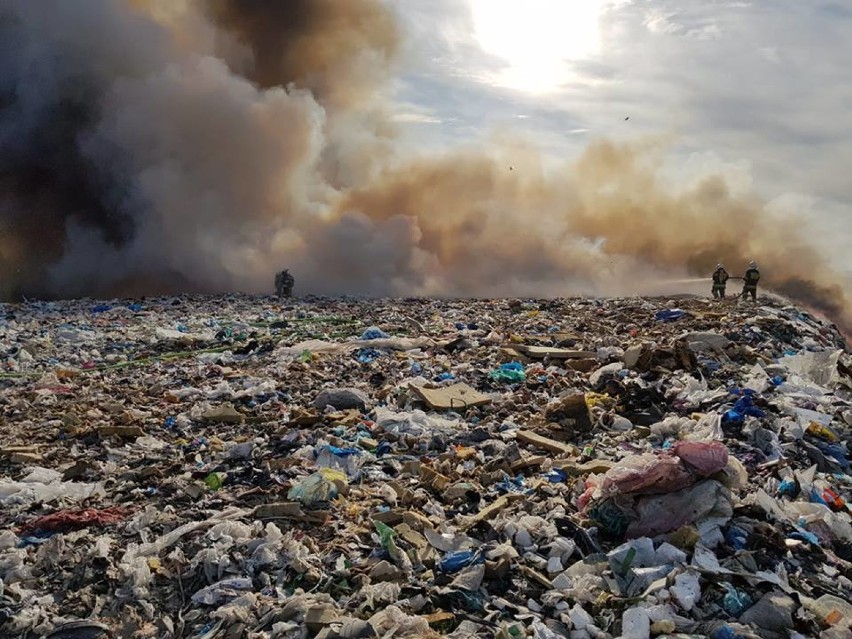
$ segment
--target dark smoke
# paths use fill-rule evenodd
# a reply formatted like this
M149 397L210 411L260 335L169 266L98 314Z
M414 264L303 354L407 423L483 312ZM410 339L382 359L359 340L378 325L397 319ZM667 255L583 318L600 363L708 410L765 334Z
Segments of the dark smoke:
M765 285L825 312L848 329L852 324L848 279L835 271L796 220L774 218L756 197L734 194L722 177L709 176L688 189L673 189L660 182L661 150L654 139L628 145L596 141L575 161L549 169L536 149L514 140L422 158L395 141L385 86L394 69L400 37L389 3L371 0L52 0L49 10L35 0L0 0L0 296L122 296L184 291L269 290L273 271L286 265L296 274L299 291L385 295L477 295L654 294L659 280L690 274L707 277L720 259L738 276L752 258L761 264Z
M371 90L383 82L390 62L398 51L399 40L394 18L379 0L288 0L284 1L254 0L210 0L209 13L217 25L234 36L251 51L251 57L246 70L248 77L264 88L293 84L298 87L310 90L320 103L343 107L365 100Z
M80 144L87 131L100 120L99 104L116 70L107 67L92 70L89 54L104 54L98 45L110 45L123 34L135 29L122 10L101 2L99 14L80 24L80 34L61 33L59 22L72 7L70 3L55 3L51 27L41 31L35 27L44 21L37 14L46 12L43 5L8 0L0 4L0 188L0 226L4 236L0 258L0 294L7 296L24 290L35 295L47 293L45 267L64 254L69 220L97 231L108 244L119 246L130 240L134 221L120 210L121 186L110 182L97 165L87 158ZM85 38L98 28L108 28L112 34L98 38L90 49L74 39ZM151 38L142 55L148 56L147 48L158 46L158 39L150 31L139 36ZM46 47L42 39L57 38ZM126 51L127 60L134 58L134 51Z

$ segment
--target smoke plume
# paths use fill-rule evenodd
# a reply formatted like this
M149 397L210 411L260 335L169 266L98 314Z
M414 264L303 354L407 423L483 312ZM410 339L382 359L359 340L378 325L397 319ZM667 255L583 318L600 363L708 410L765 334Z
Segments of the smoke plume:
M560 167L547 166L536 150L518 141L498 141L481 148L462 148L434 157L421 157L395 141L386 86L397 69L400 34L393 12L381 0L55 0L49 12L30 0L0 0L0 293L1 297L153 294L166 291L269 290L273 272L286 265L296 274L298 291L384 295L535 295L651 293L659 277L708 275L719 260L738 276L752 258L760 263L766 285L825 312L848 328L852 326L848 282L832 268L793 220L774 217L757 198L733 192L721 176L708 176L690 187L670 188L659 178L664 153L655 141L626 144L598 141Z

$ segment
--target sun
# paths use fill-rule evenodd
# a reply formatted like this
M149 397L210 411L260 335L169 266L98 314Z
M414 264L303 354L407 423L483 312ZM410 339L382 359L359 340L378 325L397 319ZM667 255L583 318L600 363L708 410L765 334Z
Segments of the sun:
M609 0L477 0L470 0L474 26L474 36L482 49L504 60L507 66L495 80L502 85L530 93L546 93L556 89L570 77L568 62L592 57L601 51L602 41L599 20Z

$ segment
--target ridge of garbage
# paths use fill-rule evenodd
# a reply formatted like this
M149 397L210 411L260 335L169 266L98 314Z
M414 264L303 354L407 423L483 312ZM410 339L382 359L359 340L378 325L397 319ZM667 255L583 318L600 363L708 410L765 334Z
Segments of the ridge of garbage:
M642 638L653 637L852 637L852 538L850 454L852 439L852 358L837 327L770 294L755 303L694 297L532 300L336 299L189 295L156 299L0 304L0 636L63 639L131 638L274 639L361 637Z

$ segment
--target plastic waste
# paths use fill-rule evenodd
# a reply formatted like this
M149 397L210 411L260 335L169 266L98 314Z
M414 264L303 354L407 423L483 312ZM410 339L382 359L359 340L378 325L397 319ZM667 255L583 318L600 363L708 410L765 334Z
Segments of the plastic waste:
M363 451L355 448L341 448L334 446L327 445L321 447L318 451L316 462L317 466L321 468L327 468L341 471L351 478L355 478L359 475L362 462Z
M192 599L194 603L213 606L218 605L228 600L236 598L246 591L250 591L253 587L251 579L247 578L228 578L220 581L204 588L193 594Z
M452 574L469 566L479 563L484 562L484 556L479 550L465 550L446 553L436 565L440 571Z
M340 486L346 483L346 476L341 472L331 468L324 468L301 480L288 491L287 499L298 501L307 506L314 506L329 502L338 496Z
M387 339L391 337L379 328L374 326L373 326L366 329L361 336L361 339L369 341L381 339Z
M502 364L499 368L491 372L490 377L496 381L507 383L517 383L525 381L526 377L526 373L523 364L516 362L512 362L510 363Z
M852 603L830 594L826 594L815 600L805 600L805 607L809 609L820 621L827 625L834 626L848 627L852 626Z
M725 589L726 593L723 598L723 607L726 613L733 617L738 617L753 604L752 598L746 593L738 590L728 583L723 582L721 585Z
M687 314L686 312L680 309L668 309L659 311L655 314L655 318L657 321L670 322L676 321L686 316Z

